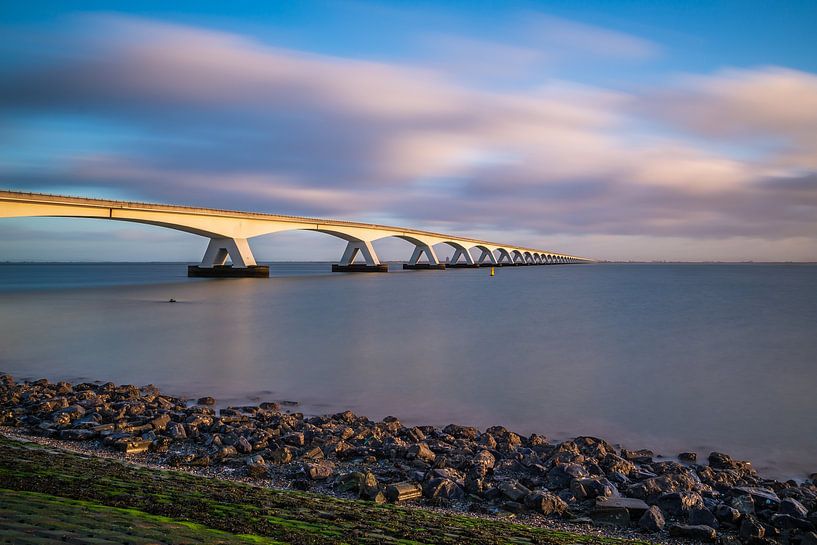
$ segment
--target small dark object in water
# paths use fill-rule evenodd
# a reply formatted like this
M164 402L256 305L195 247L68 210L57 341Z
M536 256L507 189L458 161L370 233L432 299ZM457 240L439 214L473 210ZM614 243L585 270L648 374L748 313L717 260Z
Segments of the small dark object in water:
M177 301L173 298L172 298L167 302L172 303L176 303Z

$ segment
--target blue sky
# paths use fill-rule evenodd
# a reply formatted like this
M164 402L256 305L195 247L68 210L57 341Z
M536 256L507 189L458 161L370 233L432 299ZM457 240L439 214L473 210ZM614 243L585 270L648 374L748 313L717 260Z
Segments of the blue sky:
M388 222L516 242L609 259L816 260L817 254L817 41L813 33L815 2L754 2L556 1L550 2L230 2L166 3L44 2L3 6L0 42L0 187ZM207 241L157 228L62 219L1 219L0 260L195 260ZM303 233L253 240L260 259L336 259L342 243ZM401 241L379 242L385 258L404 258L411 251Z

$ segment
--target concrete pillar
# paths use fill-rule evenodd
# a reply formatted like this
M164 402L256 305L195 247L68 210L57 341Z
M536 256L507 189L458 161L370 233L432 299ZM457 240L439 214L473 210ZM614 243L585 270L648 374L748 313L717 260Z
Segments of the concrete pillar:
M504 248L498 248L499 255L498 264L503 264L506 260L508 264L514 265L514 258L508 250Z
M362 255L367 265L372 267L380 265L380 262L370 241L349 241L340 261L340 265L345 266L352 265L358 254Z
M456 247L453 255L451 259L451 263L456 263L459 261L460 257L464 257L466 264L471 265L475 265L476 263L473 257L470 252L466 249L460 247Z
M416 265L424 253L430 265L439 265L440 263L435 251L431 245L425 244L417 244L409 261L409 265Z
M497 260L495 255L490 251L484 248L480 248L481 250L481 254L478 260L478 263L481 264L487 259L493 265L497 265Z
M242 268L253 267L257 265L256 261L249 246L247 239L219 238L211 238L204 256L199 267L202 268L211 268L225 265L228 257L232 260L233 268Z

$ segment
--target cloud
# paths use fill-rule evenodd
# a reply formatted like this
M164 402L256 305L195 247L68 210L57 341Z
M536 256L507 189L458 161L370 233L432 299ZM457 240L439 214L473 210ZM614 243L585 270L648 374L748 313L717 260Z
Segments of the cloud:
M630 59L637 60L649 59L658 56L661 50L659 45L645 39L625 33L542 14L530 14L523 28L531 41L537 43L545 50L554 55L566 56L582 54L598 58Z
M269 46L234 34L140 19L106 16L87 19L63 34L55 56L31 54L30 62L0 67L0 110L14 120L2 131L7 142L24 133L31 148L51 149L53 138L27 119L78 115L133 137L62 157L56 148L47 169L0 158L0 182L33 189L69 185L114 189L146 200L380 221L385 218L410 225L468 233L528 233L532 243L548 247L557 236L686 237L705 239L744 237L796 240L817 236L817 188L814 183L816 108L794 115L814 100L813 75L780 69L745 70L684 79L668 88L622 92L554 80L525 89L497 90L462 81L441 69L311 54ZM601 43L609 55L632 58L656 53L651 44L559 20L545 19L542 34L580 48L593 32L596 42L583 50L591 55ZM777 139L773 154L756 152L745 140Z

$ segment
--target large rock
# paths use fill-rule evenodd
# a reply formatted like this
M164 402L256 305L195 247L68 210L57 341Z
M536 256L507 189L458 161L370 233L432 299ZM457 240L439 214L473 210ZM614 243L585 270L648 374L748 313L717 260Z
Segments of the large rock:
M498 486L499 491L511 500L518 502L524 499L530 492L530 490L514 480L502 481Z
M415 483L409 482L403 482L390 485L386 488L385 495L389 502L398 502L419 499L422 495L422 488Z
M808 510L797 500L793 498L786 498L781 500L778 510L778 514L789 515L801 518L805 518L808 514Z
M451 479L443 478L436 478L427 482L424 487L425 496L430 499L462 500L465 496L465 493L462 488Z
M435 461L436 457L435 453L424 443L418 443L410 446L406 452L406 457L409 459L418 459L432 464Z
M561 515L566 511L568 507L567 503L557 496L547 491L532 491L525 499L525 505L531 510L544 515Z
M327 462L319 462L317 463L307 462L303 464L303 472L310 480L324 480L332 476L334 468L333 465Z
M724 503L721 503L716 506L714 514L720 522L731 524L735 524L739 519L741 515L741 512L734 508Z
M757 539L765 537L765 528L753 515L746 515L741 522L739 529L739 536L743 541L747 541L751 539Z
M716 540L717 536L716 530L708 526L702 525L683 525L677 524L669 527L669 532L672 537L679 537L708 542L713 542Z
M774 491L766 488L756 487L744 487L742 486L733 488L732 492L737 495L750 495L753 501L754 501L755 509L760 510L765 508L776 509L781 500Z
M704 507L702 496L695 492L683 491L666 494L659 497L656 503L664 512L677 517L685 517L692 509Z
M650 506L639 519L638 524L640 528L648 532L658 532L664 529L666 522L661 509L656 506Z
M694 508L689 511L688 518L689 525L705 525L717 529L721 526L714 514L708 509L704 507Z
M588 514L595 524L608 525L626 527L630 525L630 515L626 508L609 508L605 509L594 509Z
M596 500L595 509L598 510L608 508L623 508L628 510L631 519L636 520L640 518L649 508L649 507L643 500L635 498L615 497L598 497Z

